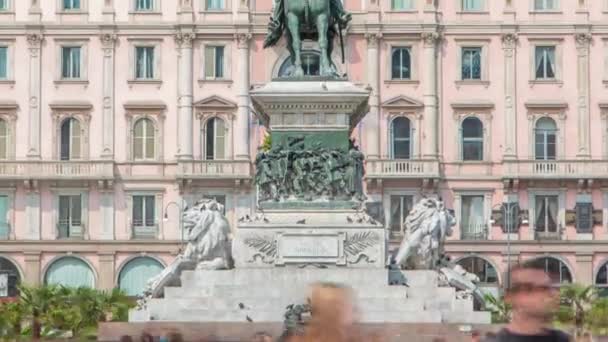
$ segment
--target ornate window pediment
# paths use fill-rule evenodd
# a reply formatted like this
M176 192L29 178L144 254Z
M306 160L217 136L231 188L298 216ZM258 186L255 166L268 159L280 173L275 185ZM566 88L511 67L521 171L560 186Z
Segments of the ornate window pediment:
M159 161L163 159L163 146L162 142L164 138L164 115L166 108L166 104L161 101L132 101L124 104L125 112L127 119L127 140L129 145L127 150L129 160L146 161Z
M216 95L214 95L201 100L194 103L194 106L197 110L197 112L213 112L224 111L229 112L233 111L237 109L237 104L229 100L223 98Z
M423 103L415 99L402 95L390 99L382 103L382 107L389 110L408 110L421 109L425 106Z
M220 159L231 159L233 154L232 151L232 125L235 118L235 111L238 109L236 103L216 95L212 95L195 103L196 115L200 122L200 141L201 159L211 160Z

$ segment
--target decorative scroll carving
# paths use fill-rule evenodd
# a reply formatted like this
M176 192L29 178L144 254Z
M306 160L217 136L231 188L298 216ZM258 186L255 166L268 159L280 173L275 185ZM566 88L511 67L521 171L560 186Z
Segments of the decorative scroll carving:
M178 46L178 47L185 48L191 48L194 40L196 36L195 33L191 32L177 32L174 37L175 41Z
M277 243L276 239L272 236L254 234L243 239L244 244L256 250L256 251L248 262L253 263L257 261L255 260L260 260L264 263L269 264L273 263L276 257L277 253Z

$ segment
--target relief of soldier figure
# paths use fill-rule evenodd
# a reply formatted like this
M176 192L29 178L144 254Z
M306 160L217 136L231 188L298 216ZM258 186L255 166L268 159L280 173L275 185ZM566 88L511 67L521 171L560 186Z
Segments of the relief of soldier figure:
M267 151L258 153L256 160L256 172L255 181L259 188L259 201L299 200L310 201L319 198L362 201L364 198L362 188L363 164L364 157L351 139L349 151L320 147L309 149L303 149L298 146L298 139L294 139L286 146L274 147Z

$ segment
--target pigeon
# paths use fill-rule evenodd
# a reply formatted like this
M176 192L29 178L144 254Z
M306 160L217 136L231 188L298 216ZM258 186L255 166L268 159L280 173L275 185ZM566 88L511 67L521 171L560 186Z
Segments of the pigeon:
M245 309L245 305L242 303L238 303L239 310L240 309L242 310Z
M247 315L246 316L246 320L249 322L253 322L253 319L251 318Z
M349 216L346 217L348 223L353 223L353 221L351 217Z
M364 219L362 218L358 218L357 223L363 223Z
M297 220L296 224L305 224L306 223L306 219L302 219L298 221Z
M264 217L263 220L265 223L269 223L270 222L268 218Z
M244 222L245 221L245 217L240 217L242 218L239 218L238 222Z

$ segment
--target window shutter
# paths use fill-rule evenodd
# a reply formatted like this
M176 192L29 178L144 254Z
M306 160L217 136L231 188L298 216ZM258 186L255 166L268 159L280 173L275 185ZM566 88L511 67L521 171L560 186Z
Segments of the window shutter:
M9 202L8 200L8 196L0 196L0 239L8 239L9 235L8 209Z
M591 232L593 227L593 218L592 214L593 212L592 203L581 203L577 203L575 208L576 210L576 226L577 232Z
M225 126L223 120L219 119L215 119L215 134L216 138L215 151L215 159L225 159L225 134L226 134L225 130Z
M205 71L205 77L208 78L212 78L216 75L214 75L215 70L214 65L215 64L214 59L214 47L210 46L206 46L205 49L205 61L204 65Z
M8 48L6 47L0 47L0 79L6 79L8 76Z
M70 147L70 159L81 159L81 135L80 122L75 119L70 119L71 138Z

